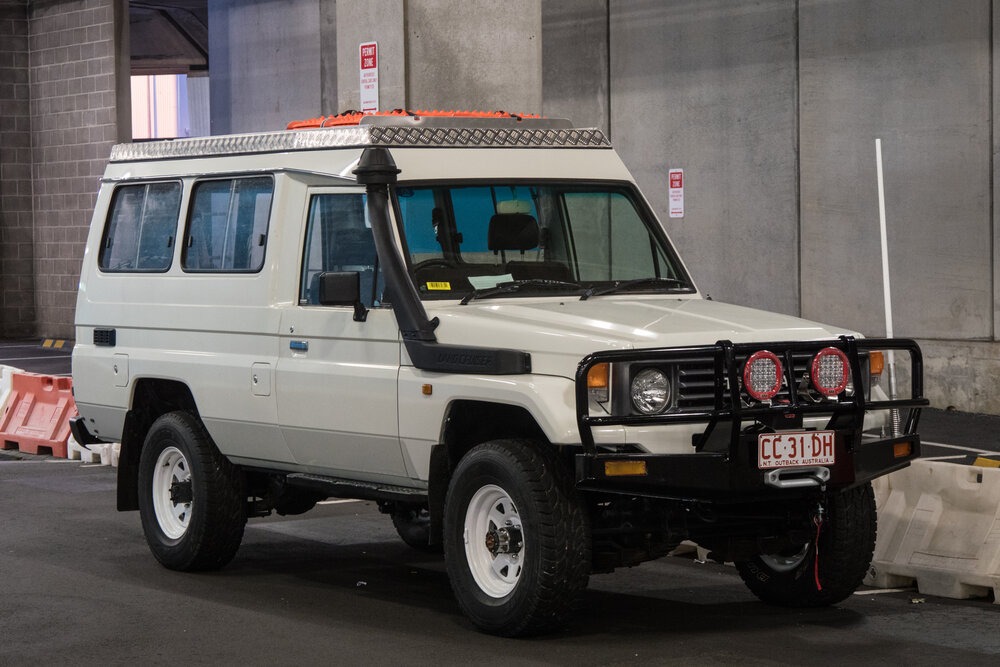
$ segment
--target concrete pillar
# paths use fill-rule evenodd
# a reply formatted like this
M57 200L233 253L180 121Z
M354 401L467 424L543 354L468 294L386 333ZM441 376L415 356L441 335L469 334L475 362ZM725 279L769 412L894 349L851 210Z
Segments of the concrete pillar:
M360 107L359 72L359 45L375 40L379 47L379 109L407 108L428 109L498 109L536 114L542 107L541 78L541 2L537 0L511 0L507 2L456 0L338 0L337 7L338 98L341 110Z
M57 3L30 3L28 13L30 64L31 153L33 205L34 281L37 334L52 338L71 338L81 262L99 182L112 145L131 136L128 90L128 52L128 0L68 0Z
M544 97L542 110L545 116L567 118L580 127L597 127L610 134L609 59L608 25L609 17L608 0L549 0L543 4L543 46L542 69Z
M27 2L23 0L0 0L0 337L24 337L34 334L34 288L33 265L31 155Z
M209 5L210 112L212 134L222 134L283 129L289 121L319 115L321 111L321 4L321 0L213 0Z

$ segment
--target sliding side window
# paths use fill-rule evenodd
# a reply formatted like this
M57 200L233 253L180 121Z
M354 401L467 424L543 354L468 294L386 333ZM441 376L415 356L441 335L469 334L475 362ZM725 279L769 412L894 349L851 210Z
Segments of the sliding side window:
M263 265L273 190L273 180L270 176L203 181L194 186L182 263L184 270L192 272L258 272Z
M171 263L181 200L181 184L175 182L124 185L116 188L99 255L99 268L105 272L166 272Z

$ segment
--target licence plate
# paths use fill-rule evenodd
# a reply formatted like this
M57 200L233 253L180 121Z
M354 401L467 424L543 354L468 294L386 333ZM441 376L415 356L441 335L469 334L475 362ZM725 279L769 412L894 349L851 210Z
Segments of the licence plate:
M758 434L758 469L768 469L799 466L826 465L835 464L835 431L804 431L802 432L786 432Z

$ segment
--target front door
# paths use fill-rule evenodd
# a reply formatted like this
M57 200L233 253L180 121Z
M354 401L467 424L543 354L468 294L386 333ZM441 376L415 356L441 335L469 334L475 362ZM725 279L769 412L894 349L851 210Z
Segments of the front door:
M286 441L297 463L322 473L372 479L406 475L399 439L397 412L397 381L400 359L399 330L392 310L381 306L383 288L371 228L365 217L365 193L355 188L324 188L311 190L301 260L298 303L285 310L281 318L280 355L276 375L279 421ZM355 271L359 272L363 303L370 309L365 322L355 321L352 306L321 306L318 300L318 276L323 272Z

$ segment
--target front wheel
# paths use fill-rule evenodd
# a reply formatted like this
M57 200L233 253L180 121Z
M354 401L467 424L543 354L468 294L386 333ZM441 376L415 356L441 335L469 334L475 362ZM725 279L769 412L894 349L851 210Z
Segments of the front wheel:
M159 562L167 568L184 571L220 569L233 558L241 542L246 521L245 505L241 479L236 469L217 449L199 419L186 412L172 412L159 417L151 427L140 455L139 470L139 507L142 526L150 549Z
M873 490L869 483L829 497L825 504L825 513L818 540L777 554L761 555L736 563L736 567L748 588L763 602L788 607L818 607L836 604L851 595L862 582L872 559L876 536L876 510Z
M522 440L497 440L474 447L458 464L449 487L445 505L445 555L450 582L458 602L473 623L486 632L503 636L515 636L539 633L558 625L573 608L589 580L590 542L587 517L567 470L545 444Z

